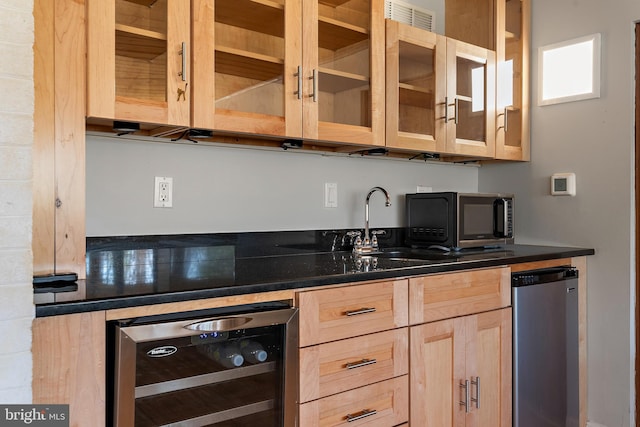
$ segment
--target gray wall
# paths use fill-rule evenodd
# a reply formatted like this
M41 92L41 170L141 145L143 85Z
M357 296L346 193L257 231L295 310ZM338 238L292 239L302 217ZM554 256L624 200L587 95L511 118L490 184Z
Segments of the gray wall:
M371 227L394 227L403 225L403 194L416 191L416 185L432 186L433 190L477 191L478 167L444 165L414 161L342 155L330 156L292 150L265 150L189 144L175 144L104 136L87 135L87 236L224 232L345 228L362 228L364 221L364 198L372 186L383 186L392 195L392 207L385 208L382 194L373 194L371 201ZM154 176L169 176L173 178L173 208L153 208ZM324 208L324 182L338 183L338 208Z
M634 374L633 323L634 287L633 238L633 164L634 20L640 19L640 3L636 0L620 0L613 2L597 0L533 0L532 33L533 75L532 94L537 91L537 47L598 32L602 34L602 64L601 95L599 99L532 108L532 163L483 167L479 173L479 189L486 191L499 189L516 193L516 226L519 242L545 243L594 247L597 254L588 260L589 289L588 296L588 416L591 421L608 427L629 426L633 424L633 380ZM575 172L577 179L577 197L550 197L550 175L555 172Z

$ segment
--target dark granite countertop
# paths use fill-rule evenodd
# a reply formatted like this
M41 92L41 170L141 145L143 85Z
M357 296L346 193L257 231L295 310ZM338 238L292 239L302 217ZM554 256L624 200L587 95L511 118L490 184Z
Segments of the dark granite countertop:
M86 280L78 281L78 291L40 294L36 307L36 316L40 317L243 294L410 276L467 269L590 255L595 254L593 249L562 247L515 245L450 254L419 249L413 250L401 246L402 230L390 229L381 242L384 253L365 258L356 257L341 244L339 231L256 233L120 238L100 238L88 239Z

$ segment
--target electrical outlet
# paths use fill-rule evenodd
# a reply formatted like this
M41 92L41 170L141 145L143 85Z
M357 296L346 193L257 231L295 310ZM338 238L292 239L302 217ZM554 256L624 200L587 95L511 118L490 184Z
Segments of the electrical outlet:
M172 201L173 179L170 177L155 177L154 198L154 207L167 208L172 207Z

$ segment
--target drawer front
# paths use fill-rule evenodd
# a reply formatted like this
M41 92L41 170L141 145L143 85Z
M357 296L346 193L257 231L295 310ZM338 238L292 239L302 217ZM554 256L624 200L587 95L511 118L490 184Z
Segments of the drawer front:
M510 306L511 298L510 271L509 267L473 270L414 278L410 279L409 316L412 325L481 312Z
M408 376L403 376L306 403L300 405L300 425L306 427L352 426L385 427L394 426L408 421Z
M408 328L398 329L304 348L300 349L300 401L305 402L403 375L408 374Z
M299 343L301 347L402 327L408 325L408 280L397 280L361 285L355 285L314 291L300 292L297 296L297 301L300 312L300 326Z

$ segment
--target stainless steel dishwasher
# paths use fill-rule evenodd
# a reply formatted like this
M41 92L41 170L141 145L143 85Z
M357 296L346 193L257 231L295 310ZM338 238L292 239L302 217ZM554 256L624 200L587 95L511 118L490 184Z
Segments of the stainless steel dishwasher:
M513 427L579 427L578 322L578 271L573 267L554 267L545 269L513 273L512 279L513 323Z

